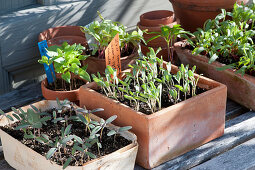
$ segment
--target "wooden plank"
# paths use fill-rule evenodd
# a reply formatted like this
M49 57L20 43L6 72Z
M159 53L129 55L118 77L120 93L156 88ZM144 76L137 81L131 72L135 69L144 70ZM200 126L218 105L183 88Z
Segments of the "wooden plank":
M255 154L255 138L252 139L236 147L231 150L220 155L192 169L193 170L205 170L226 169L241 170L254 169L255 167L255 158L254 160Z
M153 169L153 170L174 169L187 169L191 168L211 159L212 158L231 149L236 146L249 140L255 137L255 112L248 112L244 114L231 120L226 122L226 126L225 133L223 136L193 150L187 153L167 162ZM144 170L144 169L136 165L135 170Z
M18 89L0 96L0 109L1 109L6 112L7 111L9 111L11 107L20 107L28 104L34 102L38 101L43 99L41 92L41 88L40 83L36 83L38 84L31 84L27 86L20 89Z
M0 164L1 170L16 170L10 166L5 160L0 160Z
M233 119L233 118L238 116L244 113L249 111L250 110L244 107L229 99L228 99L227 103L226 112L226 120L228 120Z

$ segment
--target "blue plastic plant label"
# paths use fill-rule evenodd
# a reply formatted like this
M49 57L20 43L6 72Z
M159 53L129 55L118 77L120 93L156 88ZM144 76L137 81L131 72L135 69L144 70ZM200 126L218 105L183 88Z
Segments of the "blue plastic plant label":
M49 67L47 64L44 64L44 67L48 82L49 83L53 83L55 79L55 73L54 68L52 63ZM48 47L47 42L48 41L44 40L40 42L38 42L38 45L41 56L45 56L49 58L48 54L47 56L47 50L46 50Z

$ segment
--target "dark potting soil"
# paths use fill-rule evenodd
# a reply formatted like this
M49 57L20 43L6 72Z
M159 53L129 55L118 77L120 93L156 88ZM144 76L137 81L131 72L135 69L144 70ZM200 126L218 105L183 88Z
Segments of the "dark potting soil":
M227 65L239 62L241 56L235 55L233 54L231 55L227 58L220 56L215 60L223 64L226 64ZM255 77L255 70L247 70L246 73L247 74ZM195 49L190 45L186 45L186 46L182 48L187 49L192 51ZM207 57L208 58L210 58L209 54L207 54L204 52L202 52L201 55L203 55Z
M98 153L98 149L97 144L94 144L88 151L96 155L97 158L111 153L132 143L132 142L117 134L114 140L114 136L107 136L107 134L110 130L104 127L102 138L101 145L102 143L102 147ZM19 125L19 123L16 123L11 126L12 127L6 126L0 128L19 141L40 154L44 156L46 155L50 148L48 145L40 143L31 139L23 139L24 132L20 130L15 130L13 129ZM50 140L55 141L56 137L61 136L61 128L66 126L64 122L59 122L55 124L50 121L47 121L47 126L43 125L41 130L41 134L45 134L49 136ZM71 133L75 135L80 137L81 139L85 139L89 137L89 130L85 131L85 126L83 123L71 120L69 120L67 124L72 124ZM72 151L72 141L67 144L66 150L61 149L61 159L59 154L54 154L51 160L59 165L63 165L70 156ZM82 160L82 156L80 152L76 152L74 156L77 161L72 160L69 166L81 166L92 159L85 156ZM61 117L69 116L71 112L67 112ZM46 111L51 114L56 109L51 109L53 110ZM70 115L75 115L74 111ZM31 130L33 133L32 129Z
M133 46L128 46L125 50L124 47L121 51L121 57L124 57L129 56L133 54L135 50ZM88 50L84 52L86 53L84 54L97 58L103 58L101 57L100 57L98 52L97 51L95 55L92 55L92 50ZM103 57L104 59L104 54L105 53L101 54Z
M48 84L47 88L51 90L58 91L70 91L70 84L63 80L64 79L59 79L57 78L55 82L56 82L56 88L54 84L55 83ZM72 85L71 90L75 90L80 88L81 86L85 84L85 82L83 80L74 78Z
M174 101L175 100L170 99L168 90L166 86L163 86L162 90L161 103L161 109L163 109L175 104ZM141 102L140 101L139 110L139 111L143 113L148 115L152 114L152 112L150 108L147 103ZM135 110L135 104L129 100L125 98L123 99L119 97L121 95L117 95L118 97L118 101L119 101L124 104L130 107ZM197 86L196 91L196 95L200 94L208 90L206 89L204 89ZM180 99L176 102L178 103L185 100L185 96L183 92L180 92ZM104 91L101 89L100 89L96 91L102 94L104 94ZM132 89L133 93L135 90L131 82L130 88ZM192 95L190 94L186 96L186 100L192 97ZM158 107L156 111L158 111L160 110Z

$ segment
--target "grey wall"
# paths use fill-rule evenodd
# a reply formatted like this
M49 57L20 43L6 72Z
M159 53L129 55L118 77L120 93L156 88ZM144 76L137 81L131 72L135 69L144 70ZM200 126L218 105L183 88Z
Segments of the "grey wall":
M42 79L41 75L43 75L43 67L37 63L39 56L39 52L37 46L37 37L39 33L48 28L64 25L85 25L91 22L95 19L97 19L97 9L101 12L104 17L110 19L122 22L125 25L133 29L139 19L140 14L152 10L163 9L172 10L171 3L167 0L87 0L79 0L79 2L75 2L63 3L65 0L53 0L58 5L41 6L43 5L31 5L15 11L3 14L0 13L0 95L19 87L30 83L34 83ZM45 0L45 4L50 3L51 0ZM27 0L16 0L19 1L29 1ZM11 0L2 0L6 2ZM69 0L73 2L78 0Z

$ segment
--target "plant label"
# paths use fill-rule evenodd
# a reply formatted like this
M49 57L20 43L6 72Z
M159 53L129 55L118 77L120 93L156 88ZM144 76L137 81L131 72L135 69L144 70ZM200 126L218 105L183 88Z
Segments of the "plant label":
M117 72L118 76L121 72L121 69L120 54L119 36L119 35L118 33L113 39L108 46L105 51L105 56L106 66L109 65L117 70Z
M53 83L55 79L55 74L53 65L52 63L49 67L47 64L44 64L44 67L48 82L49 83ZM44 40L40 42L38 42L38 45L41 56L45 56L49 58L48 54L47 56L47 50L46 50L48 47L47 42L48 41Z

